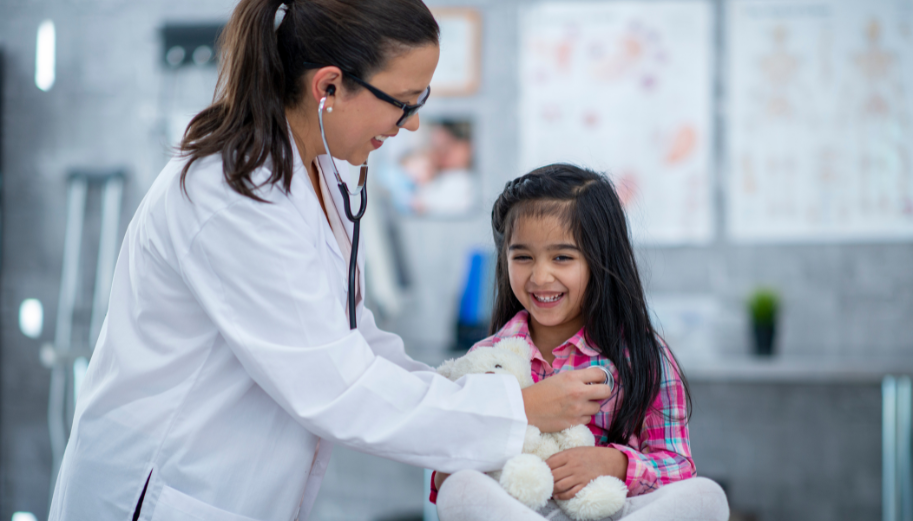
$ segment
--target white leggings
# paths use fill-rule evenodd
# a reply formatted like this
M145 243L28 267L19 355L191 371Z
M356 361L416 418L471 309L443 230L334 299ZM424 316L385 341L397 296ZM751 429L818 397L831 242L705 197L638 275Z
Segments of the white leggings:
M438 495L437 506L440 521L545 521L570 521L552 500L537 513L508 495L498 483L486 475L476 471L464 470L454 474L445 481ZM697 477L666 485L650 493L628 498L622 510L613 516L601 521L616 521L622 519L626 521L728 521L729 509L725 494L718 484L706 478Z

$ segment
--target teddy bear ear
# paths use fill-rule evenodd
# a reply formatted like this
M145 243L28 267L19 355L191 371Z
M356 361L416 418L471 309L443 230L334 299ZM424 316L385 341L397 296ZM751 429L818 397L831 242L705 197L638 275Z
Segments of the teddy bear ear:
M520 337L510 337L512 338L503 339L493 347L507 350L519 355L527 361L530 357L531 349L526 340Z
M449 359L442 364L437 368L437 372L446 378L451 379L455 362L455 359Z

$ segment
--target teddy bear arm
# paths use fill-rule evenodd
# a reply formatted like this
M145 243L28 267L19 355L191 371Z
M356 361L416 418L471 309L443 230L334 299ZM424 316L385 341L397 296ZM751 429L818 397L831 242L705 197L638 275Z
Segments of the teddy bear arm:
M531 454L521 454L510 459L504 466L498 479L502 487L513 497L531 509L537 510L545 505L551 496L554 484L554 478L548 465L540 458Z
M595 437L586 425L578 425L553 434L561 451L562 450L578 447L588 447L595 446Z
M600 476L593 480L569 500L557 500L558 507L570 518L576 521L592 521L606 518L613 515L623 508L627 496L628 490L624 482L613 476Z

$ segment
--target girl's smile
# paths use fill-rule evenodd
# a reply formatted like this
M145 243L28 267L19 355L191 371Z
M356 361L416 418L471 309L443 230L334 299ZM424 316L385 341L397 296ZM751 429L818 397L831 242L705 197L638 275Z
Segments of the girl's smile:
M532 293L533 298L535 303L540 307L552 307L558 304L559 301L564 297L565 293L561 293L554 295L549 296L544 293Z
M589 276L588 265L573 236L561 220L553 216L545 216L540 218L531 217L521 218L516 222L508 248L508 272L512 291L520 303L530 313L530 328L534 343L539 349L550 350L560 345L583 327L582 303Z

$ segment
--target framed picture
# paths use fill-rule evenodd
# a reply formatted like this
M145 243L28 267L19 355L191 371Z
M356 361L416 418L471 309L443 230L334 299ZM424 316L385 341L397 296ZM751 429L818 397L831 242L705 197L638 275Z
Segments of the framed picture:
M443 7L431 9L440 27L441 36L440 51L440 60L431 84L433 96L466 96L474 94L478 89L481 77L481 16L477 9Z
M468 118L423 118L423 123L417 132L402 132L395 138L388 140L376 154L377 161L377 186L381 189L400 215L444 218L465 216L476 210L480 200L478 175L475 166L473 143L473 124Z

